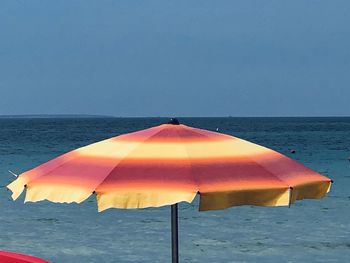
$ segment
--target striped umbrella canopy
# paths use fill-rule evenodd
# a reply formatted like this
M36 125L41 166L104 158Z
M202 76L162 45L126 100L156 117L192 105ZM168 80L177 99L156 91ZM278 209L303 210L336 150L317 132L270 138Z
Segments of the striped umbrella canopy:
M49 263L49 262L39 258L27 255L12 252L4 251L0 251L0 262L3 263Z
M173 262L178 262L177 225L177 203L183 201L192 202L196 195L200 196L199 211L222 209L239 205L282 206L288 206L297 200L322 198L330 189L331 183L330 179L273 150L232 136L179 124L176 119L171 119L170 123L108 139L69 152L19 175L8 187L13 193L11 198L16 199L26 189L25 202L32 201L49 200L55 202L82 202L95 193L99 212L111 208L140 208L172 205L172 224Z

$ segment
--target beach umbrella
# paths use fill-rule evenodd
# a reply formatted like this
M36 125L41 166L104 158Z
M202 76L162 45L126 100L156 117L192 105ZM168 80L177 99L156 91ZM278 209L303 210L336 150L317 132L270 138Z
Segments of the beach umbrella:
M39 258L27 255L12 252L4 251L0 251L0 262L3 263L49 263L49 262Z
M179 124L178 119L171 119L169 123L108 139L71 151L24 173L7 186L13 193L11 198L15 199L26 189L25 202L32 201L49 200L55 202L82 202L95 193L99 212L111 208L141 208L171 205L172 253L172 262L178 262L178 215L177 202L192 202L198 193L200 198L199 211L223 209L233 206L242 205L277 206L289 206L298 199L321 199L330 189L331 183L330 179L311 170L299 163L273 150L232 136Z

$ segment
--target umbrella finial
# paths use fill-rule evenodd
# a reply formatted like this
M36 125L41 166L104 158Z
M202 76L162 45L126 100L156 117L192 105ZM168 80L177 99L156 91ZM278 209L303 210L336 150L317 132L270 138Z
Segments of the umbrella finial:
M171 118L168 123L169 124L175 125L179 125L180 124L178 120L179 119L173 118Z

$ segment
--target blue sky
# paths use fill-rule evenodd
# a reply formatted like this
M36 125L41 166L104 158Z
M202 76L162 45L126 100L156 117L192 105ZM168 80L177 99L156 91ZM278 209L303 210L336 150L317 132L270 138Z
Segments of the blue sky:
M0 8L0 114L101 114L121 116L319 116L350 115L350 1L286 1L280 0L204 1L133 1L77 0L71 1L1 0Z

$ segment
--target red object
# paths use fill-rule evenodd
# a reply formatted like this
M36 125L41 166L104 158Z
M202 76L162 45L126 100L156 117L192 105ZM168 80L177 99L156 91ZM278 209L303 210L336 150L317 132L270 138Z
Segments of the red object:
M50 263L50 262L39 258L27 255L15 253L14 252L0 251L0 262L3 263Z

